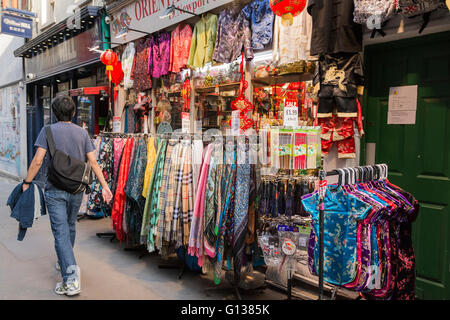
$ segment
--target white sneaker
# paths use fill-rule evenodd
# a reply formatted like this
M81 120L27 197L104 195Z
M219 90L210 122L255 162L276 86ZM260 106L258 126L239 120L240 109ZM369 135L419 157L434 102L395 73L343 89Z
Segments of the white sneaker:
M81 292L81 285L79 280L75 280L70 282L65 285L66 289L66 293L64 293L68 296L72 296L77 295Z
M71 296L78 295L81 291L81 286L79 281L77 280L78 281L74 281L64 284L61 282L57 283L54 292L59 295L64 295Z
M65 285L64 286L63 282L58 282L54 290L55 293L59 295L65 295L67 291L67 289Z

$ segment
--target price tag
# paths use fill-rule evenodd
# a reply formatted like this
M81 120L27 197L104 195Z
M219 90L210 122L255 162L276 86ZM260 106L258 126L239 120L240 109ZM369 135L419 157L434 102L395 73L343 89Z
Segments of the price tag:
M182 132L185 133L189 133L190 131L190 113L184 112L181 114L182 120Z
M284 110L283 123L285 127L298 127L298 101L293 99L286 99L285 102Z

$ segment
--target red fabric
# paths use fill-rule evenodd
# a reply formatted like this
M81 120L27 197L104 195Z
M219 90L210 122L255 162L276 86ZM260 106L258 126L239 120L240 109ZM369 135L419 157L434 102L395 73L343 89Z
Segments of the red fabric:
M126 197L124 189L126 184L129 172L130 162L133 145L133 139L128 138L124 147L122 159L119 170L118 177L116 192L114 199L111 216L113 223L113 227L116 232L116 236L119 241L125 241L126 235L123 229L123 217L125 202Z
M364 134L362 118L362 114L361 107L360 103L358 99L356 99L357 103L358 117L357 123L358 127L358 131L359 131L361 138Z

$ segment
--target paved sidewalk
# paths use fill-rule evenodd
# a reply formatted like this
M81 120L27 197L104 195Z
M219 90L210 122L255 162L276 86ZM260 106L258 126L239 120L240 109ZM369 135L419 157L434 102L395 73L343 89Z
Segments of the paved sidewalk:
M77 223L77 236L75 250L77 262L81 269L82 291L80 296L70 298L53 293L54 286L61 278L55 267L56 256L48 216L43 217L34 222L33 227L29 229L23 241L17 241L18 222L10 216L10 210L6 205L7 197L17 182L0 177L0 299L168 299L235 299L234 291L226 282L217 290L204 290L215 286L207 276L187 271L181 280L177 279L178 269L159 269L157 264L165 262L158 256L146 256L139 260L139 252L128 252L123 250L125 245L96 237L96 232L110 232L112 223L109 218L97 220L85 219ZM241 294L244 299L284 299L285 295L267 288L248 295Z

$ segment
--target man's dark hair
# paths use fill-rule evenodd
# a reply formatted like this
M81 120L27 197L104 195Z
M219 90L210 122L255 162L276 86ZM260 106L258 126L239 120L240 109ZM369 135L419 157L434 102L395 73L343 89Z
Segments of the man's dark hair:
M67 95L57 95L52 101L51 105L52 111L58 121L71 121L75 113L75 104L73 100Z

